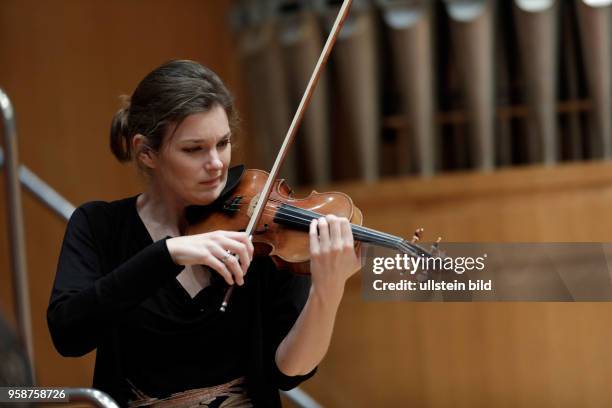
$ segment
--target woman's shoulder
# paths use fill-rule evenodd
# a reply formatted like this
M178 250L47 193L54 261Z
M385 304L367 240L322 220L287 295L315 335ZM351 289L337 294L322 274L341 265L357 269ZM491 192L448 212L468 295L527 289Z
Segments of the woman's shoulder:
M85 202L76 208L71 217L69 222L68 229L75 228L89 230L96 235L107 235L119 231L124 231L134 225L135 202L138 195L112 201L94 200Z
M132 196L111 201L95 200L85 202L75 209L74 214L81 213L89 218L94 217L94 218L120 215L127 214L134 209L137 195Z

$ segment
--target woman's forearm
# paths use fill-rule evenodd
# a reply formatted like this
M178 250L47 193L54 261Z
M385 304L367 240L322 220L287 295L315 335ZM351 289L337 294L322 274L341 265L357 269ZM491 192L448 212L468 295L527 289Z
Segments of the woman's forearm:
M346 280L361 267L361 262L355 251L353 237L349 220L331 215L312 220L309 230L310 248L310 268L312 283L308 300L300 315L292 328L277 348L275 359L280 371L289 376L307 374L318 365L328 350L337 311L343 295Z
M310 291L308 299L301 313L290 331L277 348L275 359L277 366L281 372L288 376L305 375L318 365L328 350L333 329L336 315L343 293L343 287L331 293L322 294L313 286Z

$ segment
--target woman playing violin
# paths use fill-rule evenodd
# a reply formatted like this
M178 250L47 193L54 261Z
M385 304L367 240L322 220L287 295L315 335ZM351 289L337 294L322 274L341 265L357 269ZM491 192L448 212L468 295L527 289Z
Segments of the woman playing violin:
M206 211L238 183L244 167L230 167L236 113L229 91L214 72L192 61L170 61L148 74L112 120L110 146L119 161L135 161L147 181L142 194L110 202L95 201L82 204L72 215L65 234L48 311L48 324L56 349L64 356L79 356L97 350L93 386L110 394L123 406L145 406L280 407L278 389L289 390L313 375L329 346L335 318L347 279L360 268L348 220L330 215L310 223L310 280L276 268L269 257L254 256L254 247L245 232L218 230L184 236L189 223L186 210L197 205ZM237 285L227 312L218 311L228 285Z

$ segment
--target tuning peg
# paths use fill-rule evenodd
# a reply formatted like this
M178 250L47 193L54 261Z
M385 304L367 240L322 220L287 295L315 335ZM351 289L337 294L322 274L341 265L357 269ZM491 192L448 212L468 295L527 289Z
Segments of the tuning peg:
M417 242L421 239L421 234L422 234L424 230L421 226L420 228L417 228L414 233L412 238L411 243L415 244Z
M439 251L439 244L441 241L441 237L438 237L435 243L432 244L431 248L431 252L434 253L438 251Z
M435 243L432 244L431 249L432 254L436 257L443 257L443 252L440 250L439 245L442 239L441 237L438 237Z

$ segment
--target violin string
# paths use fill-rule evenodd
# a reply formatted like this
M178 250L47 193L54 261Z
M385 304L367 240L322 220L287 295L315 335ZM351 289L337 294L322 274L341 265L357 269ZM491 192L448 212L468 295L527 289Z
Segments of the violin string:
M274 212L266 212L267 215L273 216L277 214L287 215L292 218L285 218L284 221L303 221L305 224L300 225L309 225L312 219L325 216L321 214L284 203L280 200L270 199L270 201L282 203L282 207L278 207L273 205L266 205L266 209L274 209ZM370 229L366 227L351 224L354 235L358 238L367 238L373 242L378 243L384 243L392 246L397 249L403 240L402 238ZM248 203L238 203L233 206L240 206L249 205ZM284 209L298 213L295 214L281 210Z
M353 234L356 240L363 242L369 242L396 249L398 249L398 242L390 242L385 239L380 239L380 237L372 236L365 234L360 233L360 231L353 229ZM310 224L310 220L290 214L284 213L276 217L280 221L296 222L303 226L307 226Z
M282 206L271 205L266 204L264 212L266 215L273 216L280 220L294 223L303 226L308 226L313 219L324 216L318 213L288 204L284 203L280 200L270 199L270 201L281 203ZM360 241L377 243L410 253L419 252L416 248L407 248L402 245L403 239L389 234L384 233L361 226L351 224L354 236ZM237 203L231 205L235 207L240 206L249 205L249 203Z
M362 241L384 244L391 247L408 253L429 256L429 253L417 245L411 243L401 238L362 226L351 224L352 229L355 237ZM283 220L288 221L301 222L305 223L300 225L308 225L313 218L318 218L325 215L318 213L285 203L281 199L269 198L269 202L277 203L281 205L280 207L266 204L265 208L271 208L275 210L273 213L267 212L266 214L273 216L277 214L285 214L290 217ZM293 214L280 210L282 208L292 210L299 215ZM249 205L248 203L238 203L233 205L238 206ZM244 197L250 199L255 197Z
M312 219L322 217L323 215L315 212L309 211L296 207L285 204L283 207L277 207L273 205L265 205L268 211L264 210L265 215L273 216L283 221L294 222L302 226L308 226L312 220ZM353 224L351 224L351 227L355 236L360 240L365 241L365 240L377 243L383 243L391 245L395 248L399 245L402 239L398 237L394 237L388 234L378 233L377 231ZM234 206L248 205L246 203L244 204L234 204Z
M371 238L376 242L384 242L390 244L393 248L400 249L406 252L413 253L411 252L422 253L428 256L427 252L416 245L409 243L400 237L378 231L362 226L351 224L354 234L356 233L360 236L365 236ZM322 215L315 212L286 204L284 205L288 207L312 217L320 217Z
M362 229L361 227L351 223L351 228L355 237L362 241L366 239L376 242L395 245L397 242L397 240L390 240L382 234L374 234L370 233L370 231ZM296 217L301 215L305 217L309 223L312 218L317 218L321 216L320 214L307 210L302 209L298 207L288 206L280 209L281 214L286 214L296 216ZM293 214L297 212L297 215Z
M396 249L413 256L431 256L427 251L415 244L409 243L401 238L392 236L393 235L382 233L378 234L376 230L372 230L366 227L351 224L354 236L358 241L375 243L389 248ZM303 210L298 207L291 206L288 208L286 203L284 207L279 207L272 205L266 205L266 209L263 213L280 221L284 221L306 227L308 227L313 218L319 218L321 214L310 212L316 216L308 214L301 216L293 214L286 209L294 209L300 212ZM233 204L235 206L246 205L244 204Z
M371 229L366 227L353 224L359 229L363 231L377 236L384 237L391 240L396 241L403 241L403 239L399 237L379 231ZM272 198L268 201L272 201L284 204L284 206L301 212L307 215L311 216L315 218L324 216L324 214L317 213L313 211L304 209L290 204L284 203L280 200Z

